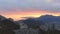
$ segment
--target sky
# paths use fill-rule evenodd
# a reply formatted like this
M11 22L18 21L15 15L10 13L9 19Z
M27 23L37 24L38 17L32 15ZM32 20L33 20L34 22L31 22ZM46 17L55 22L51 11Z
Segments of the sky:
M60 0L0 0L0 15L2 15L8 18L13 18L15 20L24 19L20 17L39 17L39 16L47 14L56 16L60 16L59 12L60 14Z

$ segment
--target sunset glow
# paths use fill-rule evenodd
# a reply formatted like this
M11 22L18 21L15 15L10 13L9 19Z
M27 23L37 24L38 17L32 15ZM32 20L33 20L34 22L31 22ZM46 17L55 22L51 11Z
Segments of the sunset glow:
M60 16L60 12L54 12L50 11L52 12L45 10L31 10L27 11L29 10L22 11L18 11L18 10L14 12L15 11L13 11L5 13L0 12L3 14L0 14L8 18L13 18L15 20L19 20L24 19L21 17L35 17L35 18L39 17L43 15L49 15Z
M60 0L0 0L0 15L2 15L8 18L13 18L15 20L20 20L25 18L20 18L23 17L39 17L43 15L47 15L48 14L49 15L60 16Z

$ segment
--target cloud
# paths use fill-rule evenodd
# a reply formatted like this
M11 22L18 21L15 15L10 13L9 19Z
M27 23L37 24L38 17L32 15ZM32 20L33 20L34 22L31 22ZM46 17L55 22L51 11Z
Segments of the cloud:
M39 9L44 10L49 10L56 11L60 11L60 0L0 0L0 10L10 10L15 9L13 10L20 9L24 9L22 10L32 8L33 9L37 9L41 10Z
M51 0L46 0L47 3L48 1L48 3L53 1Z

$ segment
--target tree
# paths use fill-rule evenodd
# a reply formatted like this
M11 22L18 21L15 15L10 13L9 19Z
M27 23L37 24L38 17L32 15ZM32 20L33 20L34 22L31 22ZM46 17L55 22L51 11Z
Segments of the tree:
M10 30L19 29L18 25L19 26L19 24L17 24L14 22L13 21L6 19L1 21L1 25L7 29L10 29ZM18 28L17 27L18 27Z
M20 28L20 25L19 25L12 21L8 19L3 19L5 20L0 21L0 25L2 28L0 31L1 31L0 34L16 34L12 31L15 30L16 30Z

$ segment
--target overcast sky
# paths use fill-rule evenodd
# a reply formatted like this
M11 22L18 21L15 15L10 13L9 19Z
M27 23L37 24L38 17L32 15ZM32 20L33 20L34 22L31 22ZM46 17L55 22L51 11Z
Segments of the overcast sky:
M18 9L16 8L24 10L23 9L33 8L31 9L36 9L41 10L39 9L44 10L54 10L59 11L60 9L60 0L0 0L0 9L3 10L7 10Z

